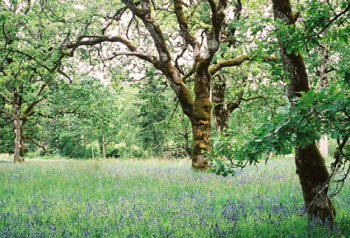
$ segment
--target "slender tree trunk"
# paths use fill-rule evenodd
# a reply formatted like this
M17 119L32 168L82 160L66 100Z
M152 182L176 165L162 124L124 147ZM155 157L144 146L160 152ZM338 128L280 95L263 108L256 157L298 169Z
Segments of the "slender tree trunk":
M14 122L13 132L14 130L14 162L17 163L17 162L21 163L25 161L24 156L24 147L23 149L24 144L23 127L23 121L19 119L14 119L13 124Z
M107 158L106 157L105 142L105 138L103 133L102 135L102 147L103 159Z
M93 146L91 147L92 159L94 160L95 159L94 154Z
M84 158L86 155L86 138L84 134L83 138L84 148Z
M179 135L181 135L184 139L184 145L182 145L182 147L185 151L184 155L190 157L191 155L191 151L189 145L189 133L187 125L184 123L186 123L185 120L182 120L182 123L185 125L183 133L179 133Z
M80 136L82 135L78 134L76 138L77 142L77 148L79 151L80 147Z
M190 153L189 142L189 136L187 130L186 128L184 136L185 141L185 145L184 145L186 153L186 156L190 156L191 152Z
M326 88L328 83L328 68L327 70L328 62L328 52L325 46L326 45L324 45L321 51L321 55L320 72L320 77L319 84L321 88ZM327 135L322 135L318 145L319 151L320 149L321 155L325 158L329 157L328 156L328 140Z
M328 190L328 186L329 174L323 158L318 149L316 143L312 143L308 144L300 144L295 147L296 154L295 158L296 164L296 171L299 177L307 212L310 218L315 217L319 217L324 222L328 219L332 224L334 221L335 211L332 203L327 194ZM301 54L295 55L293 52L289 54L287 52L287 47L281 42L279 42L280 54L283 67L285 72L289 72L290 82L288 86L288 97L291 102L294 102L294 97L301 97L301 92L306 92L309 90L308 77L302 55ZM295 18L292 13L290 1L288 0L272 0L275 19L279 19L283 20L288 24L295 24Z
M14 89L13 94L13 121L14 127L13 125L14 139L14 162L17 163L17 162L21 163L25 161L24 156L24 142L23 127L24 121L21 117L22 98Z

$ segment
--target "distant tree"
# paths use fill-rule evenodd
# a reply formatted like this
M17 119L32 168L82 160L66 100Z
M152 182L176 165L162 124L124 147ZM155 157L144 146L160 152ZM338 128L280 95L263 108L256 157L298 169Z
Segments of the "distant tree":
M0 65L0 96L4 104L0 111L2 117L4 116L11 120L13 125L14 142L14 162L24 162L24 142L25 136L23 132L23 127L31 116L37 113L35 109L38 104L45 100L52 90L59 84L64 82L59 75L67 76L63 71L62 61L69 53L63 51L62 46L70 35L63 20L64 18L65 6L58 4L53 1L2 1L0 4L0 26L1 24L0 42L1 46L0 51L1 60ZM52 16L51 12L58 12Z
M30 117L41 115L41 112L37 110L39 104L47 100L52 93L59 88L72 82L75 65L73 61L68 62L67 58L72 57L79 44L69 44L84 35L84 30L89 23L85 21L81 24L78 7L74 7L72 2L43 1L0 1L0 8L0 58L0 96L2 104L0 111L1 117L11 121L13 126L14 162L24 162L24 141L27 137L24 133L24 127ZM56 111L48 117L66 112L74 112L78 107L60 108L53 106ZM35 141L30 140L38 145Z
M165 132L169 124L167 118L170 114L170 108L168 100L169 98L164 95L163 91L166 89L167 85L162 85L157 81L162 80L155 76L151 76L148 80L140 86L139 94L140 102L135 104L140 108L139 119L136 123L140 128L137 134L141 141L141 144L144 149L149 149L155 152L159 152L166 143L166 137L169 135Z
M65 87L54 91L49 99L51 102L55 100L55 104L41 104L38 108L42 114L45 113L45 117L38 118L38 123L42 129L43 133L30 133L35 140L45 144L47 151L51 154L59 154L62 156L73 158L91 158L92 154L91 149L94 149L94 156L99 157L102 152L101 157L106 157L106 147L118 129L119 123L116 119L118 118L118 106L116 103L116 92L109 86L102 85L98 79L86 79L76 80ZM55 113L55 107L65 108L69 106L74 107L80 107L73 113ZM98 142L100 145L100 150L98 147Z

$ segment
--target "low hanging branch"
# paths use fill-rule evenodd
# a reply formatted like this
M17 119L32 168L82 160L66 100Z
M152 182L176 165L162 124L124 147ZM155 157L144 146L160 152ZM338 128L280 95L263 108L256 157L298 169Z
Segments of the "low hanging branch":
M57 111L55 115L47 115L40 113L42 112L37 112L37 113L39 116L47 118L52 119L56 118L57 115L62 114L73 114L77 113L77 111L80 107L80 105L75 108L75 109L68 111L61 110ZM31 113L33 114L36 112Z
M132 52L114 52L113 55L106 58L102 59L102 61L106 61L111 60L119 56L135 56L139 58L148 62L153 63L157 60L156 57L148 54L136 51Z
M39 147L43 149L43 155L45 155L47 151L46 148L45 144L41 144L37 142L32 138L26 136L25 138L30 140L32 142Z

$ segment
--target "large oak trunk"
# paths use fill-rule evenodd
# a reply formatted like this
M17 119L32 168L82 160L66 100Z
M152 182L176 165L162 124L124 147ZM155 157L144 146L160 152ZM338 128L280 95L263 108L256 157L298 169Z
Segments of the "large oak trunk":
M307 212L310 218L316 217L320 218L324 223L327 219L333 223L334 221L335 210L327 194L328 190L329 174L325 162L318 149L316 143L312 143L310 144L298 144L295 149L296 155L295 159L297 171L302 189L304 199ZM288 97L291 102L294 102L294 97L301 97L301 92L305 92L309 91L308 77L302 55L301 54L287 53L287 46L280 42L279 43L280 53L283 66L285 72L289 72L290 82L288 86ZM290 1L288 0L272 0L275 19L281 19L287 24L295 24L295 18L292 13Z
M209 62L200 62L197 71L197 75L195 79L194 89L196 97L194 103L194 109L193 113L191 117L191 121L193 134L193 143L192 162L192 166L197 169L201 170L205 170L209 168L207 151L208 153L211 147L210 143L211 125L211 114L212 104L210 100L210 76L208 70Z
M208 160L206 152L210 151L211 118L211 111L212 105L208 97L195 101L195 112L193 117L191 120L193 136L192 166L195 168L201 170L205 170L209 168Z

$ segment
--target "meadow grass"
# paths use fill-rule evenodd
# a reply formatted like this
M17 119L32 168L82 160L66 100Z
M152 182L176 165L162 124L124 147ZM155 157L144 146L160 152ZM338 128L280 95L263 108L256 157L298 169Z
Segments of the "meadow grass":
M219 177L213 174L191 171L189 160L101 160L97 161L59 160L48 160L32 159L23 164L14 164L8 159L0 160L0 237L6 237L308 237L336 237L341 234L345 237L350 237L350 188L348 180L343 190L333 201L337 209L337 227L333 230L318 226L308 226L306 215L301 215L304 210L301 189L296 175L293 159L271 159L267 165L261 164L257 167L252 166L238 171L236 177Z

